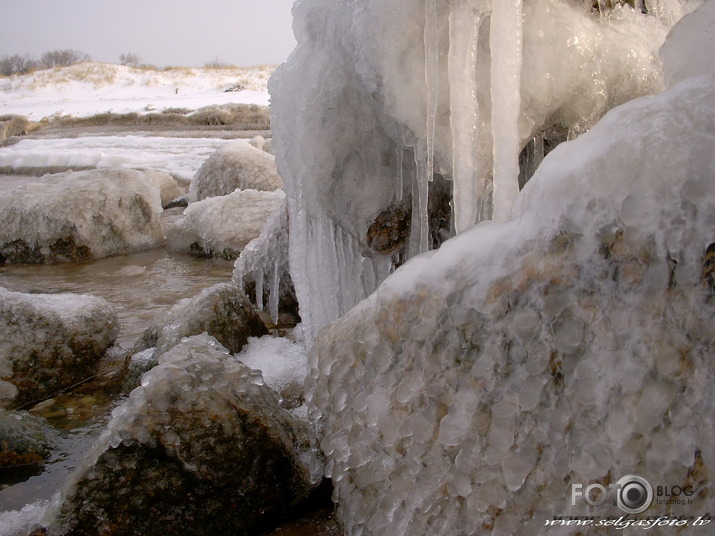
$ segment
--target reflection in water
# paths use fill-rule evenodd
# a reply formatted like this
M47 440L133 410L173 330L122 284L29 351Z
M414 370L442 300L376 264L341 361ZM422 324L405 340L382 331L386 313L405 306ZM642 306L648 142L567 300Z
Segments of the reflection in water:
M124 348L130 347L159 315L181 299L193 296L202 290L214 284L231 280L232 262L221 259L197 259L186 255L169 253L163 248L144 252L101 259L87 262L50 265L0 265L0 286L13 291L40 293L55 293L68 292L89 294L103 298L110 302L119 316L121 331L118 342Z

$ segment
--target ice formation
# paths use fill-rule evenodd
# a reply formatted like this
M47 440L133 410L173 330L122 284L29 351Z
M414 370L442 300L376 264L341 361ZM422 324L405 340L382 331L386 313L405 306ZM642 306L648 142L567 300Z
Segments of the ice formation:
M477 222L492 218L506 220L517 191L518 155L528 144L537 165L552 134L576 137L616 104L662 89L658 49L671 24L698 1L672 0L646 1L647 15L622 3L599 12L592 9L593 2L577 0L490 1L389 0L372 2L305 0L294 5L294 27L298 45L288 61L279 68L270 81L272 122L278 168L286 183L291 221L291 269L304 321L315 330L338 317L371 292L403 260L430 249L430 190L433 179L444 178L452 180L453 216L443 229L462 232ZM410 207L412 234L401 255L364 255L366 230L379 213L397 205Z
M0 287L0 401L0 406L16 407L33 400L42 399L89 376L95 364L115 341L119 331L117 316L109 303L101 298L78 294L28 294L9 291Z
M182 217L166 228L167 245L170 250L188 252L197 255L221 256L230 259L236 258L243 248L252 240L260 235L262 229L270 215L281 206L285 195L282 190L270 191L260 191L250 189L235 191L230 194L207 198L190 204L185 210Z
M188 338L160 357L160 364L144 375L141 386L134 390L126 401L112 412L112 420L81 465L65 482L61 497L48 512L46 519L52 535L139 534L250 534L256 532L255 525L283 516L308 496L314 484L310 479L307 428L279 406L277 394L265 385L261 373L242 364L214 339L204 334Z
M162 210L159 189L139 171L115 169L65 173L48 176L40 179L28 180L27 184L5 193L0 198L0 259L4 262L60 262L83 260L147 249L160 245L163 241L160 217Z
M189 197L191 202L199 201L209 197L227 195L238 189L250 189L262 191L274 191L283 187L283 182L277 172L274 157L262 150L244 141L240 141L229 144L218 150L203 164L194 177L189 190Z
M284 337L263 336L249 339L248 344L236 357L247 366L252 369L261 371L265 384L281 395L283 407L295 407L303 403L303 387L308 369L305 343L300 340L294 341Z
M247 244L236 261L232 281L242 289L249 289L252 285L255 304L259 311L267 309L274 323L278 320L279 310L295 309L295 294L289 269L288 248L289 236L287 207L285 201L269 217L259 236Z
M700 52L712 50L715 4L711 0L683 19L663 48L666 73L680 73L669 78L670 88L659 95L641 98L613 109L588 132L550 153L516 200L511 220L505 223L484 222L446 242L439 250L410 260L383 283L377 291L319 334L309 361L308 398L347 535L451 535L455 534L532 535L555 533L544 522L557 516L624 516L617 506L590 507L585 501L571 502L571 484L612 483L627 474L643 475L655 486L693 486L692 503L655 502L642 516L698 516L714 510L711 476L715 467L715 434L712 351L715 346L715 172L715 55ZM657 534L672 534L672 526L648 531ZM585 527L580 534L600 534L602 529Z

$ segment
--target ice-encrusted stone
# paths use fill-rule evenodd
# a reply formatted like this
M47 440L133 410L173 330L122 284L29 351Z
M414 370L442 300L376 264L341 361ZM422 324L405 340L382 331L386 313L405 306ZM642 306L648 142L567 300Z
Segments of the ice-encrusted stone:
M162 208L159 188L153 184L154 179L146 179L145 172L122 169L105 169L57 174L34 180L0 196L0 262L15 263L78 261L158 247L164 241L160 219Z
M160 356L181 342L184 338L205 333L216 339L224 347L235 353L240 351L248 342L249 338L267 335L268 331L260 317L244 293L231 282L211 286L192 297L181 300L162 316L161 322L145 330L142 339L134 349L134 355L130 361L125 379L125 388L130 389L136 386L141 375L155 366Z
M249 189L235 191L226 195L212 197L190 204L185 210L182 217L166 228L167 246L171 251L185 252L197 256L219 256L234 260L248 243L259 236L270 215L281 206L285 196L281 190L267 192Z
M87 295L71 294L25 294L0 288L0 379L8 385L2 391L11 398L0 398L0 406L17 407L34 400L41 400L90 376L97 362L115 342L119 332L118 318L110 304L103 299Z
M270 154L244 141L239 141L225 146L215 152L201 167L194 178L189 189L189 198L192 203L210 197L227 195L238 189L251 189L261 191L273 191L283 188L283 182L278 174L274 157Z
M255 381L256 372L236 360L214 339L205 334L188 338L161 357L159 365L144 375L142 383L119 408L115 409L107 430L94 446L87 458L65 484L59 506L48 515L47 522L52 521L49 534L92 536L110 532L117 535L174 533L204 535L253 533L258 525L273 525L309 495L314 486L309 470L309 444L305 426L280 407L276 393Z
M34 416L24 411L7 411L0 409L0 468L33 465L39 463L50 455L50 450L57 438L58 432L54 429L42 418Z
M715 298L710 278L715 224L715 130L713 57L708 72L678 82L665 92L617 107L588 132L550 153L517 199L512 220L503 224L481 224L444 243L439 251L417 257L396 270L376 292L318 334L311 357L307 396L335 488L338 512L348 535L409 534L505 534L523 536L552 533L543 520L558 515L620 516L624 512L610 504L591 509L584 500L571 505L571 483L613 482L632 472L662 485L693 487L692 504L652 503L647 516L701 515L715 507L709 474L715 469L715 413L712 350L715 345ZM715 24L715 2L682 21L686 32ZM336 392L349 401L334 408ZM601 532L597 527L580 529L585 535ZM422 386L410 395L409 385ZM405 486L406 473L414 484Z

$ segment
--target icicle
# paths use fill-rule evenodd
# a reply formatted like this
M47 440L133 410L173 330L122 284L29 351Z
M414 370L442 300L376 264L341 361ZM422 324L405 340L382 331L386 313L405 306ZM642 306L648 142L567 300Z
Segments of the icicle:
M402 201L403 197L403 171L404 149L404 144L401 139L397 149L397 186L396 197L397 201Z
M426 164L425 171L428 181L433 180L434 164L434 148L435 128L439 90L439 71L438 67L439 57L437 38L437 0L427 0L425 6L425 25L424 34L425 56L425 79L427 90L426 155Z
M263 281L264 275L262 269L258 269L253 272L255 283L255 303L258 311L263 311L264 306L263 297Z
M412 191L412 215L408 257L412 257L429 250L429 225L428 204L429 180L426 171L427 164L426 151L427 153L425 140L418 140L414 148L414 156L416 171L413 178Z
M449 75L452 143L453 195L454 226L457 234L476 224L477 219L478 194L477 175L477 144L479 109L477 97L477 85L476 70L478 33L482 17L482 13L474 13L468 1L464 0L451 9L449 20L450 44L448 61Z
M269 313L273 322L277 324L279 312L280 276L279 263L277 260L273 262L269 283L270 292L269 297Z
M492 83L491 87L492 109L493 156L494 160L493 171L494 188L493 193L493 220L498 221L505 221L509 218L513 202L518 193L518 179L519 171L518 158L520 146L520 138L517 125L520 112L520 88L522 53L522 0L493 0L490 40L492 63Z

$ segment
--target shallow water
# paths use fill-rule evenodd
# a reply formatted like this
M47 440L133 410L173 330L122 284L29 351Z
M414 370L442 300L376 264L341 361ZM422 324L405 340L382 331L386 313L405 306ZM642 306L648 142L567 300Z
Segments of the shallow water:
M124 349L132 346L151 323L161 314L181 299L193 296L213 284L230 281L233 263L222 259L197 259L187 255L169 253L164 247L144 252L101 259L87 262L50 265L0 265L0 286L15 291L38 293L57 293L66 292L90 294L106 299L114 306L119 318L121 329L118 342Z

